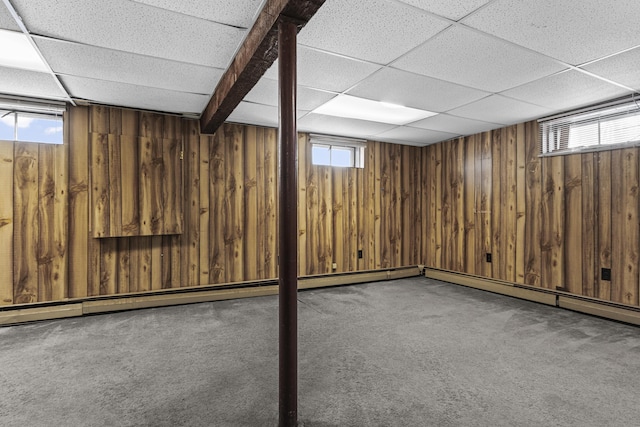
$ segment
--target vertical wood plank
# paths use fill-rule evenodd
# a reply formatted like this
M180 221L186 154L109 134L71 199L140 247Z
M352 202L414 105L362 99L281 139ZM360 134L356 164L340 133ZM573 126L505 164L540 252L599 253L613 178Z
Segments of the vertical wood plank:
M426 185L428 186L427 213L427 232L425 236L427 240L426 245L426 250L423 256L426 267L435 267L436 238L435 239L436 215L436 210L438 206L435 194L436 194L435 173L435 149L436 145L430 145L425 148L426 154L426 164L424 170L426 173Z
M244 191L244 198L243 205L245 210L243 227L244 231L244 240L242 262L244 269L243 275L241 280L254 280L258 278L257 270L258 266L257 239L258 217L259 214L257 204L257 178L256 173L257 169L256 146L259 139L263 138L264 132L262 128L257 128L253 126L246 127L243 143L244 163L243 167Z
M137 136L128 135L120 136L120 148L121 156L120 168L121 182L120 193L121 197L120 201L121 205L121 221L122 235L127 236L135 236L140 234L140 221L139 210L140 206L138 201L139 195L139 162L138 157L139 153Z
M504 194L504 205L502 209L504 234L503 248L505 255L504 279L511 282L516 282L516 255L517 211L517 150L516 146L517 130L517 125L507 127L503 133L503 144L504 150L503 157L502 174L504 182L503 188Z
M483 239L484 233L484 219L485 215L482 206L482 175L483 171L482 167L483 163L482 152L483 147L481 134L474 135L475 143L474 166L475 170L474 183L474 211L475 215L474 219L475 223L475 270L476 274L480 276L484 275L485 266L484 243Z
M184 164L184 218L182 239L181 264L181 280L182 286L194 286L199 284L199 243L200 227L199 220L200 214L199 210L200 204L199 194L200 190L199 159L200 145L199 128L194 120L185 120L182 127L183 131L185 159Z
M138 140L139 153L138 157L139 161L139 194L138 198L139 202L140 219L140 231L141 235L150 235L154 233L153 224L152 195L153 182L152 181L154 177L153 170L152 139L147 137L140 137Z
M582 208L582 158L580 154L564 156L564 161L565 205L563 209L565 216L564 253L565 264L563 286L570 292L578 295L582 294L583 278L582 252L583 248L582 233L582 224L584 219Z
M0 305L9 305L13 303L14 291L13 285L14 281L13 271L14 221L14 143L7 141L0 141L0 200L3 200L0 204Z
M401 168L400 172L401 178L401 187L400 191L401 199L401 205L400 228L401 232L400 239L401 254L400 259L400 265L410 265L412 260L413 250L412 242L415 245L415 239L412 232L413 230L413 200L412 193L417 188L412 186L413 174L413 164L412 159L416 158L413 152L413 146L401 145Z
M516 155L516 225L515 248L515 281L521 284L525 284L525 248L527 243L525 239L526 231L526 196L525 192L526 184L526 147L525 143L526 135L525 136L526 128L525 123L517 124L516 145L515 143Z
M598 165L598 269L603 268L612 268L612 151L604 151L597 154L599 158ZM611 281L601 279L601 275L598 275L598 279L597 295L600 299L611 300Z
M116 239L117 261L117 275L118 279L116 285L116 293L126 293L130 292L131 272L131 253L130 251L131 239L127 238Z
M525 174L525 237L524 244L525 274L524 283L531 286L543 286L541 267L542 252L541 254L542 237L541 233L542 217L541 207L542 203L542 178L543 174L539 153L539 138L537 130L537 122L526 122L524 147L526 151L525 165L526 169Z
M38 145L29 143L16 143L14 153L14 236L13 242L14 250L14 300L15 304L38 302L38 260L37 245L39 233L38 208Z
M451 268L455 271L463 272L465 268L464 256L465 252L465 246L464 201L465 197L464 192L464 138L457 138L452 147L452 159L453 163L450 171L451 175L451 223L453 235L451 253L452 253Z
M298 174L297 178L298 192L298 276L303 276L307 274L307 219L306 181L308 162L307 156L310 151L308 145L308 135L300 133L298 137ZM257 161L261 162L262 160L259 156Z
M324 274L332 272L333 250L332 234L333 226L333 206L332 193L331 166L318 166L319 211L319 228L319 251L318 256L319 266L319 273Z
M117 239L113 238L106 238L99 241L101 249L100 262L100 295L111 295L115 294L117 289L118 274L117 261L118 263L117 243Z
M109 221L108 236L122 236L122 167L121 144L120 135L116 134L108 134L108 141L107 175L108 179L108 217Z
M38 215L37 220L39 227L37 246L38 276L38 301L53 301L53 268L54 246L54 210L55 188L55 154L52 145L44 145L38 144Z
M209 257L208 261L209 269L209 274L208 283L224 283L226 279L225 250L225 222L226 218L225 209L225 194L226 188L225 163L226 159L225 154L225 143L227 128L224 124L214 136L209 138L209 198L209 233L208 237L209 247Z
M506 252L503 245L504 237L504 232L502 220L503 213L502 208L504 201L502 167L502 154L503 150L502 143L502 129L491 131L492 141L492 179L491 218L492 240L492 275L491 277L504 280L506 275Z
M89 109L85 107L70 108L68 125L69 133L69 214L69 230L68 251L69 265L68 286L70 298L79 298L87 296L87 289L89 280L88 265L89 239L93 239L89 234L89 170L88 165L90 160L89 153Z
M225 141L226 190L225 199L225 226L224 230L225 242L225 252L226 282L237 282L242 281L243 275L244 219L245 212L243 203L244 199L244 172L243 168L244 146L244 127L239 125L228 125Z
M306 200L307 222L307 236L306 263L307 267L306 274L311 275L318 274L320 269L319 264L320 227L319 220L320 200L318 182L318 166L310 165L307 170L306 181Z
M481 185L482 187L480 201L480 210L482 217L482 251L481 256L483 259L483 276L488 277L492 277L493 273L492 263L486 262L486 255L493 252L493 220L492 222L493 196L492 192L493 186L493 160L491 132L484 132L481 137L482 168Z
M161 140L162 148L162 157L163 173L165 185L162 192L163 202L163 229L165 234L181 234L183 230L182 195L182 166L183 160L180 159L180 154L182 150L182 144L180 139L174 138L165 138Z
M476 176L476 136L469 136L463 140L464 142L464 261L464 271L470 274L476 274L476 226L475 221L476 213L476 196L475 192L476 188L475 182Z
M69 166L69 145L66 140L65 143L54 147L55 184L53 206L54 219L53 226L53 263L52 296L53 300L61 300L69 296L68 281L69 262L68 257L69 227L69 205L68 186L69 178L68 174Z
M92 223L93 231L93 237L104 237L110 235L110 228L109 209L110 203L109 196L110 192L109 187L110 182L109 177L109 139L108 134L91 133L91 179L92 189L91 193L92 199L93 219Z
M375 239L376 235L376 225L379 221L376 217L375 197L376 185L376 161L378 160L375 156L375 143L368 141L365 150L366 157L364 174L365 186L364 209L365 209L363 225L364 229L364 241L363 254L365 261L365 270L371 270L376 268L376 253L379 242Z
M277 255L278 251L277 240L278 231L277 218L278 213L277 208L278 168L277 133L277 129L267 129L265 132L265 167L267 179L266 205L265 214L266 223L265 224L266 236L265 267L267 274L267 278L273 278L278 277L278 264Z
M443 186L443 144L441 143L434 146L434 157L433 180L432 188L434 188L432 194L434 197L434 234L434 250L433 254L434 258L434 268L444 268L443 261L442 247L443 243L443 230L442 226L443 206L442 190Z
M354 271L358 270L358 261L357 252L359 248L358 231L358 184L358 169L354 168L349 168L345 171L347 176L346 178L347 184L345 190L344 200L349 201L344 205L348 207L348 214L345 218L348 225L348 231L349 237L347 240L349 246L345 251L345 271Z
M199 176L200 188L199 195L199 244L198 248L199 258L199 275L198 284L205 285L210 283L210 247L213 242L210 241L210 191L212 183L210 181L210 143L210 137L202 134L199 138Z
M377 240L380 246L380 253L377 261L379 264L378 268L389 268L391 265L391 226L392 222L391 213L393 209L391 190L392 192L390 171L391 165L389 144L378 143L376 151L377 156L380 160L379 175L379 191L376 193L381 194L375 204L379 206L379 219L380 229Z
M392 186L391 197L392 208L390 211L391 215L390 222L391 227L390 232L390 260L389 265L393 267L401 265L401 244L402 236L400 223L402 219L401 212L401 146L397 144L387 144L391 150L391 157L392 161L390 170L391 186Z
M583 273L582 290L582 294L589 297L597 297L596 290L599 272L597 268L596 258L597 250L598 225L596 217L597 213L596 209L597 203L597 179L596 175L597 169L597 153L585 153L581 155L581 174L582 208L582 267Z
M150 240L150 253L151 277L150 290L158 290L162 289L163 282L162 279L162 270L164 254L163 251L162 242L163 236L159 235L157 236L153 235Z
M327 230L331 234L333 250L333 257L332 261L336 264L337 269L329 271L338 272L345 272L344 257L345 238L346 240L343 204L344 204L343 195L344 190L343 173L343 168L331 167L327 167L329 170L332 192L331 203L332 201L332 228Z

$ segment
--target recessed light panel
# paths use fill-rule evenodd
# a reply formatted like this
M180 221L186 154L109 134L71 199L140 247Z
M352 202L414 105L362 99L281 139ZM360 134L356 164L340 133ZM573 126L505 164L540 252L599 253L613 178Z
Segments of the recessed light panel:
M315 113L339 117L357 119L389 124L402 125L426 118L438 114L433 112L411 108L384 102L375 101L347 95L339 95L312 111Z
M3 46L0 50L0 66L23 69L42 72L48 72L48 69L38 53L24 34L17 32L4 30L0 29L0 46Z

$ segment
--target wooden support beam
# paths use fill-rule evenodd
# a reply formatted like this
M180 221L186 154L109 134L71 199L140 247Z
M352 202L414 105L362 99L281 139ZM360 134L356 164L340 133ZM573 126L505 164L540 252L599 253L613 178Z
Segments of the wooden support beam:
M203 111L200 121L201 133L214 133L232 112L278 57L277 41L278 37L278 20L280 16L285 16L296 21L298 32L308 22L326 0L267 0L257 19L229 67L222 76L208 104Z

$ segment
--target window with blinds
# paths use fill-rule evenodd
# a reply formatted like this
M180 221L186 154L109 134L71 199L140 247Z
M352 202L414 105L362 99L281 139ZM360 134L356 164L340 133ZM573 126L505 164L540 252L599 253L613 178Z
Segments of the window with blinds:
M611 149L617 146L640 145L640 100L626 100L578 111L568 115L540 120L541 154L546 155L570 153L578 151L593 151L601 149Z

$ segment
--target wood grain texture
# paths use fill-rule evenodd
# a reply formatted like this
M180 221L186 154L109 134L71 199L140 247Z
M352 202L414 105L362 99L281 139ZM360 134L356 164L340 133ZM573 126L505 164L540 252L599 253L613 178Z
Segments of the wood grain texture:
M582 294L583 282L583 267L582 263L583 239L583 231L582 226L584 218L582 207L583 207L582 182L582 158L580 154L564 156L565 205L564 210L565 218L564 259L567 260L564 270L564 278L562 286L572 293L577 294Z
M611 178L612 170L612 152L599 152L598 158L597 211L598 226L597 229L598 236L597 259L598 270L605 268L612 268L612 182ZM606 300L611 300L611 280L602 280L600 273L598 279L596 297Z
M525 239L527 218L526 213L526 134L526 125L523 123L517 125L516 147L516 227L515 250L515 281L524 285L525 281L526 270L525 251L526 243Z
M307 190L306 186L307 168L311 163L309 158L311 151L308 145L309 143L307 134L300 134L298 140L297 184L298 190L298 244L299 248L298 253L298 276L306 275L307 269L307 257L305 251L299 249L307 247ZM258 144L264 144L264 129L261 142L258 138ZM262 159L258 157L260 164ZM262 164L262 171L264 171L264 167ZM260 182L264 182L263 178ZM258 231L256 226L256 233Z
M464 204L463 224L464 236L464 242L463 265L462 271L466 271L470 274L476 274L476 211L476 190L475 181L477 177L475 168L476 164L476 139L474 135L463 140L464 156L463 184Z
M541 178L542 174L541 161L538 155L540 147L538 141L537 123L533 122L526 123L524 147L526 151L525 165L526 169L525 176L525 221L524 258L525 262L524 271L525 276L524 283L531 286L542 286L541 272L542 220L541 214L542 194Z
M13 272L13 264L14 256L13 251L14 245L13 241L14 229L14 143L6 141L0 141L0 200L3 200L0 204L0 305L12 305L14 298L14 294L13 285L14 281Z
M503 139L504 147L501 178L504 180L502 186L504 193L503 205L501 209L503 213L502 220L504 232L504 236L502 244L504 253L504 279L511 282L516 282L516 264L517 206L517 125L506 127L503 133Z
M208 179L209 185L209 195L208 199L209 205L209 228L208 233L209 255L208 264L209 276L206 283L224 283L226 279L225 250L225 222L226 218L225 211L225 194L226 190L225 173L226 152L225 135L223 132L219 132L209 139L209 175Z
M599 270L597 267L597 260L598 234L596 231L598 226L597 215L597 153L586 153L581 155L581 180L582 202L582 274L583 278L582 285L582 294L589 297L597 297L596 289L599 278Z
M37 245L39 233L38 208L38 168L39 159L38 144L16 143L14 153L14 237L13 242L14 300L16 304L36 302L39 300L38 261Z
M227 125L225 135L225 174L226 183L224 196L225 220L222 232L224 237L226 273L225 282L237 282L243 280L243 260L242 256L244 248L244 218L245 214L244 203L244 165L243 160L245 155L244 150L244 127L237 125Z
M68 251L69 263L68 290L69 297L74 298L87 296L89 276L88 271L88 256L90 235L89 230L89 170L87 166L90 160L89 153L89 109L85 107L75 107L68 114L68 121L66 126L69 146L69 180L68 184L69 202L69 219Z

